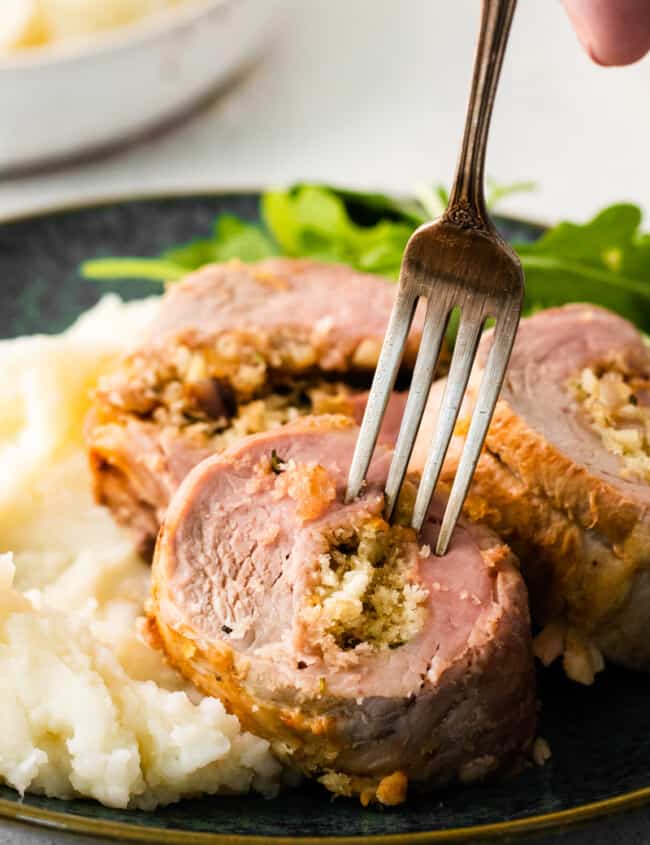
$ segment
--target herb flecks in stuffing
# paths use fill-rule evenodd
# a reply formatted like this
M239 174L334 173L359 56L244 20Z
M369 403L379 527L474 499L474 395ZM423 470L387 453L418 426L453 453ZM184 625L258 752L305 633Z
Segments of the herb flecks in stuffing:
M277 453L274 448L271 453L270 462L270 467L272 472L277 475L280 474L286 470L286 463Z

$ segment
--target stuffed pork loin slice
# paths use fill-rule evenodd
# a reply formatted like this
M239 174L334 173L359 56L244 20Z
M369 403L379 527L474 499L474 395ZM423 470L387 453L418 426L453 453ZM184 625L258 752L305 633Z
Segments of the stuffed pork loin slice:
M391 452L378 446L362 497L344 505L344 484L359 428L342 416L306 417L279 430L250 437L225 452L205 460L188 475L171 501L156 545L148 629L174 665L204 693L220 697L250 731L269 739L279 757L338 793L391 804L403 800L409 782L421 790L455 781L473 782L515 764L533 737L537 717L526 590L510 550L485 528L460 522L447 555L437 559L430 551L441 509L435 502L420 539L408 528L387 525L383 519L383 489Z
M513 544L521 559L530 594L533 616L545 628L535 642L537 654L547 663L563 654L565 670L574 679L588 684L603 665L602 655L632 669L650 670L650 388L650 350L635 327L617 315L595 306L575 304L541 312L521 322L504 385L465 508L471 518L484 522ZM455 470L467 422L482 373L481 367L473 373L466 403L442 478L449 482ZM425 427L415 453L415 465L423 460L443 384L434 385ZM479 351L479 364L485 363L492 336L487 332Z
M343 413L359 420L366 400L360 389L370 381L393 302L395 287L382 278L356 272L349 268L303 260L273 259L248 266L237 261L206 267L169 288L161 302L160 311L143 343L99 383L85 429L97 500L110 508L117 521L129 528L140 551L149 556L169 498L189 469L208 455L222 449L242 436L270 429L304 414ZM384 427L385 437L391 437L401 416L403 398L395 395ZM404 365L411 363L420 332L413 330Z

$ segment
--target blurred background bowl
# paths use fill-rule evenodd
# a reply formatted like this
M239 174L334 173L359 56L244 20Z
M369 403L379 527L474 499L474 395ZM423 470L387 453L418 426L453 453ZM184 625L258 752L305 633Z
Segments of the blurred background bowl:
M50 164L56 160L96 152L172 121L226 82L255 54L269 34L284 0L195 0L121 28L88 38L82 42L56 44L30 49L0 58L0 174Z

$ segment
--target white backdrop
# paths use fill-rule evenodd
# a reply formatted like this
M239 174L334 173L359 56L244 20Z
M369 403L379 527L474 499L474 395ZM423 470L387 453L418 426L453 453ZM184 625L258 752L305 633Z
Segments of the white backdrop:
M50 173L0 182L0 216L59 203L131 191L257 186L309 179L404 191L421 182L450 180L461 132L479 11L479 0L291 0L286 19L259 62L232 88L179 128L101 160ZM585 217L604 204L620 199L635 200L650 210L650 58L628 69L606 69L593 66L582 52L557 0L520 0L495 112L488 158L488 172L499 181L534 180L540 185L536 194L511 198L506 209L544 220Z

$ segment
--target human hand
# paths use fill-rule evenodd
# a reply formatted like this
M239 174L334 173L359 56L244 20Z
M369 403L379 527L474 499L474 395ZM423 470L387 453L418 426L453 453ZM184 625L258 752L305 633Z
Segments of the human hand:
M602 65L627 65L639 60L650 50L650 0L563 0L563 3L580 40L592 59Z

